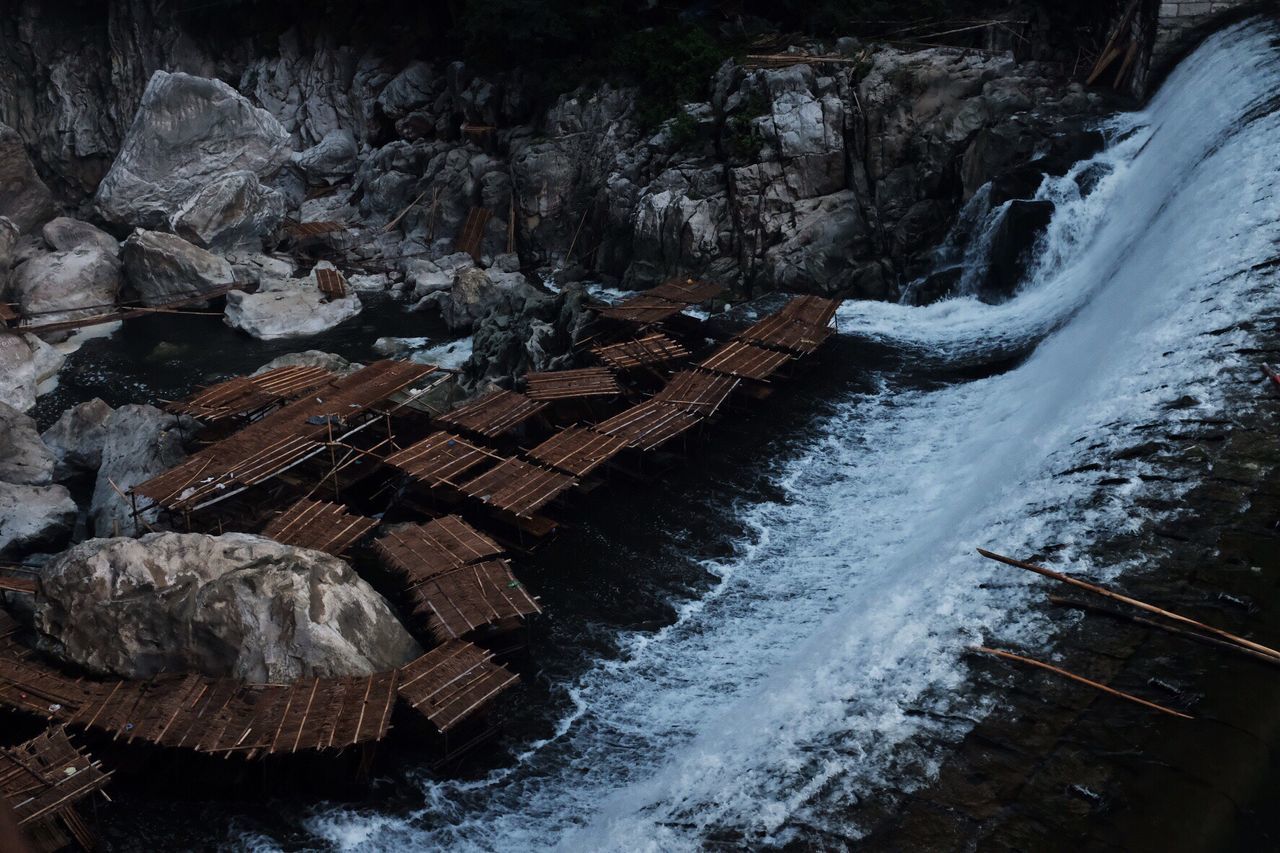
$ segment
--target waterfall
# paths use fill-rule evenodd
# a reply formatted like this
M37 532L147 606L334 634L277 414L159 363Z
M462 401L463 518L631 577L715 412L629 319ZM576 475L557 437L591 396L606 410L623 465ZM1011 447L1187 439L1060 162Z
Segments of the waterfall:
M512 763L477 780L418 778L421 806L411 814L328 807L307 819L306 829L341 848L570 849L696 849L711 835L762 845L803 837L806 826L857 838L856 804L866 797L891 797L921 782L991 701L969 690L963 647L990 635L1012 644L1050 634L1026 606L1033 583L974 556L976 545L1023 554L1054 543L1057 568L1099 574L1086 555L1088 542L1156 519L1139 498L1154 493L1175 501L1187 484L1143 481L1141 459L1116 464L1128 483L1100 492L1089 475L1064 473L1139 442L1143 423L1213 416L1223 404L1216 377L1249 338L1236 324L1280 302L1280 290L1249 268L1276 256L1280 238L1280 121L1273 99L1280 86L1274 27L1257 21L1218 33L1176 71L1147 109L1112 119L1105 151L1039 190L1057 206L1040 255L1016 296L996 306L963 296L926 307L847 302L839 317L843 340L873 341L903 353L906 364L942 364L1019 352L1017 365L994 375L922 388L888 369L875 377L875 391L831 380L838 402L776 479L782 497L741 510L750 531L732 556L707 564L719 580L709 593L678 604L678 619L666 629L621 636L622 656L592 666L569 686L574 706L548 738L526 745ZM1200 405L1183 412L1166 404L1190 394ZM1086 196L1075 179L1087 170L1098 182Z

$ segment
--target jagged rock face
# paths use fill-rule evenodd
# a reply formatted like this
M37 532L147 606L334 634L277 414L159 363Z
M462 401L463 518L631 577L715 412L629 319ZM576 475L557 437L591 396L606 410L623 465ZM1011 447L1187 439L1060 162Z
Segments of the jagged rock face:
M68 490L60 485L38 485L16 484L0 481L0 558L12 559L37 550L57 549L69 540L75 525L78 509Z
M350 130L340 128L331 131L319 142L315 145L292 155L291 162L302 171L310 185L319 185L330 184L353 175L357 169L359 148L356 139Z
M386 602L341 560L321 552L295 548L248 534L209 535L158 533L135 539L94 539L71 548L43 568L35 623L49 647L66 659L99 673L141 679L163 672L194 671L217 677L234 677L253 682L288 683L303 677L365 675L401 666L421 651L395 617Z
M193 198L233 172L249 172L260 179L273 175L290 155L290 136L270 113L256 107L224 82L178 73L156 72L148 83L137 114L111 168L98 187L95 199L96 210L109 222L153 230L167 228Z
M114 304L121 286L121 267L115 257L94 246L85 246L67 251L59 251L36 257L18 266L12 273L10 284L13 299L18 303L23 314L41 322L53 322L89 316L109 310Z
M245 246L261 246L263 238L279 226L285 215L285 198L281 192L262 185L255 174L249 171L236 171L211 181L183 203L170 222L173 232L202 248L224 251Z
M580 286L570 284L556 297L537 294L500 310L494 310L480 322L473 338L473 353L462 368L464 384L472 390L491 382L510 385L516 378L530 371L556 370L571 366L575 356L573 346L587 324L588 314L584 307L584 294Z
M52 482L55 463L54 453L45 445L36 429L34 420L11 406L0 403L0 480L11 484L46 485Z
M457 272L449 289L431 294L418 304L417 309L437 308L449 329L456 331L469 331L481 320L491 314L518 315L525 309L526 304L546 299L544 295L530 286L521 274L469 267Z
M148 405L129 404L116 409L103 422L103 438L97 477L89 511L89 526L96 536L130 535L141 531L134 522L131 505L122 493L178 464L186 455L183 445L184 425L175 416ZM155 511L145 511L140 516L147 523L155 521Z
M66 358L51 346L33 335L22 335L0 331L0 402L25 412L35 405L39 384L57 373Z
M132 234L123 245L122 256L126 280L130 289L147 305L158 305L170 301L212 291L233 283L235 279L232 267L226 260L194 245L176 235L139 229Z
M16 225L20 233L29 232L54 216L56 212L51 191L39 177L28 155L23 141L16 131L4 124L0 124L0 215L8 219Z
M357 294L351 291L343 298L326 301L313 278L289 281L251 294L239 291L228 293L224 321L230 326L262 340L269 340L314 335L334 327L360 313L362 304Z
M7 217L0 216L0 295L4 295L6 291L6 283L14 251L20 236L19 228Z
M82 248L96 248L113 258L118 256L120 248L119 242L109 234L88 223L68 217L56 217L44 225L41 233L45 242L53 251L64 252Z
M60 482L78 475L96 472L102 461L102 449L107 436L106 423L114 410L98 397L66 409L56 422L40 436L55 458L54 479Z

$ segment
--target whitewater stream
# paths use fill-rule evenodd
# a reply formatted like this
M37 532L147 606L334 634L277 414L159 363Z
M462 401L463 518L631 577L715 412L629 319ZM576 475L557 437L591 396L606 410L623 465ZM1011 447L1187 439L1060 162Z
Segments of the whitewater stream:
M1057 208L1031 274L1012 300L992 306L967 296L924 307L849 301L839 312L840 337L809 384L814 401L805 418L760 416L753 429L786 429L771 438L777 453L754 469L764 484L736 495L721 482L682 498L720 519L723 549L701 540L698 525L655 525L621 554L645 554L634 573L694 553L702 583L675 573L663 589L663 610L632 626L554 610L571 597L534 573L552 620L576 625L542 642L546 672L535 678L548 716L523 727L500 759L470 773L448 775L408 768L392 782L395 804L317 807L298 817L287 847L332 846L342 849L580 850L698 849L714 839L753 846L864 834L860 803L893 798L928 782L948 750L999 698L972 688L965 648L978 642L1042 647L1054 628L1027 606L1033 581L976 556L979 545L1012 554L1052 553L1054 567L1104 577L1132 566L1092 566L1089 548L1100 540L1158 521L1139 499L1150 493L1175 502L1186 485L1142 476L1146 460L1119 463L1125 483L1100 492L1094 477L1071 471L1140 443L1143 423L1214 416L1225 405L1215 378L1250 341L1236 324L1280 302L1267 262L1280 255L1280 64L1272 25L1254 22L1218 33L1176 71L1146 109L1108 120L1106 150L1038 191ZM254 849L276 849L280 835L246 820L234 829L237 841ZM626 504L627 491L616 486L600 499ZM602 569L594 564L580 568L577 582ZM1170 407L1189 395L1197 405Z

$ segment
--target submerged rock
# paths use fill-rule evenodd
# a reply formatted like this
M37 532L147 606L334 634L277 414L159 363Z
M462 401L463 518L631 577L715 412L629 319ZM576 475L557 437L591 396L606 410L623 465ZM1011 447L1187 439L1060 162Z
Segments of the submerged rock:
M60 485L39 485L17 484L0 481L0 557L9 559L38 550L58 549L68 541L75 526L78 509L68 490Z
M221 535L158 533L135 539L96 539L77 545L48 564L42 571L42 593L36 607L36 625L50 647L63 657L99 673L139 679L167 671L190 671L257 682L288 683L303 677L364 675L399 667L420 653L420 648L395 617L387 603L342 560L324 553L286 546L259 536L235 533Z
M102 422L103 436L100 463L89 512L89 525L95 536L130 535L141 531L134 523L131 504L121 493L127 494L129 489L178 464L186 455L183 445L183 425L177 417L148 405L129 404L116 409ZM142 513L143 521L155 521L155 512Z
M98 187L95 199L97 210L109 222L155 230L169 227L173 217L208 186L234 172L248 171L260 179L274 174L290 155L290 136L271 114L254 106L225 82L185 74L156 71L149 81L137 113L112 166Z
M200 248L175 235L138 229L125 241L123 249L124 270L128 285L146 305L156 305L217 290L233 283L235 279L232 267L226 260Z
M107 434L106 423L114 410L101 399L95 398L67 409L54 424L41 435L41 439L54 455L55 463L53 475L55 480L62 481L77 475L96 472L102 461L102 450Z
M25 233L33 230L56 214L52 193L38 175L17 132L6 125L0 123L0 215L12 221L20 233Z

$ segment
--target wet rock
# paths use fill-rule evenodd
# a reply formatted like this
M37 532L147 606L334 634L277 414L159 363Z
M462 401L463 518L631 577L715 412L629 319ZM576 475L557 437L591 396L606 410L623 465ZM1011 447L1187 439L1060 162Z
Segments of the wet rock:
M102 451L107 433L106 424L114 410L101 399L95 398L67 409L51 427L41 434L42 441L52 452L55 458L54 479L60 482L78 475L96 472L102 461Z
M796 202L795 221L787 239L766 251L764 260L766 273L778 289L848 295L853 293L863 258L868 255L871 233L851 190L823 197ZM882 294L857 293L858 296L878 296Z
M54 453L45 445L36 429L34 420L11 406L0 403L0 480L11 484L32 485L46 485L52 482L55 463Z
M527 303L545 299L544 295L529 285L521 274L470 268L457 273L449 290L437 292L426 297L414 308L418 310L434 307L438 309L446 325L453 331L470 331L479 321L493 313L517 315L524 311Z
M132 535L141 532L134 524L129 502L120 494L181 462L186 455L183 445L183 433L190 430L175 416L148 405L128 404L115 410L104 421L101 460L89 511L89 526L95 536ZM142 513L144 521L155 522L155 511Z
M224 321L230 326L262 340L267 340L314 335L334 327L360 313L362 306L359 296L351 291L344 298L329 300L321 293L313 276L306 279L292 279L252 293L233 291L228 293Z
M279 191L263 186L252 171L236 171L212 180L183 203L173 216L170 225L173 231L199 247L224 251L245 246L261 247L263 239L278 228L285 215L285 197Z
M56 215L52 193L38 175L29 157L23 141L15 130L4 124L0 124L0 215L8 219L16 225L20 233L32 231Z
M349 130L337 129L329 133L316 145L292 155L291 163L301 170L310 185L330 184L351 176L356 172L357 166L358 145L354 136Z
M1049 225L1055 207L1052 202L1045 200L1037 201L1015 200L1010 203L998 226L990 247L990 265L980 289L980 296L986 301L1000 301L1012 295L1025 276L1034 246Z
M274 174L290 155L290 136L275 118L265 110L259 109L222 81L157 70L148 83L138 111L111 168L98 187L95 202L98 212L109 222L152 230L167 228L177 212L208 185L234 172L247 171L262 179Z
M0 557L12 559L34 551L60 548L69 540L76 522L78 509L68 490L60 485L36 485L16 484L0 481Z
M54 251L64 252L80 248L96 248L113 258L119 255L120 244L114 237L89 223L67 217L56 217L44 225L41 233L45 242Z
M42 593L36 604L36 625L46 645L58 655L98 673L143 679L167 671L189 671L256 682L288 683L304 677L366 675L399 667L420 653L420 648L395 617L387 603L342 560L321 552L294 548L257 536L235 533L213 536L198 534L156 533L136 539L94 539L75 546L46 565L41 572Z
M575 356L573 346L587 324L589 316L584 307L585 293L580 285L570 285L556 297L535 293L518 304L508 305L491 313L480 322L473 338L472 353L463 366L463 384L473 389L495 381L508 385L526 372L561 369L570 366Z
M461 270L474 266L474 260L465 253L455 253L433 260L411 259L404 264L406 280L413 289L413 295L419 299L438 291L447 290L452 287L457 273Z
M287 354L273 359L256 370L252 375L258 375L279 367L290 366L317 366L341 376L348 375L360 369L363 365L348 360L338 355L317 350L309 350L300 352Z
M33 335L22 335L0 331L0 402L22 411L27 411L35 405L40 383L56 375L66 358L58 350Z
M83 246L72 250L54 252L28 260L13 271L10 284L12 296L23 314L42 322L54 322L101 314L114 305L121 286L121 267L115 257L96 246Z
M138 229L124 242L122 255L126 280L130 289L147 305L155 305L216 290L235 282L232 266L225 260L175 235Z

